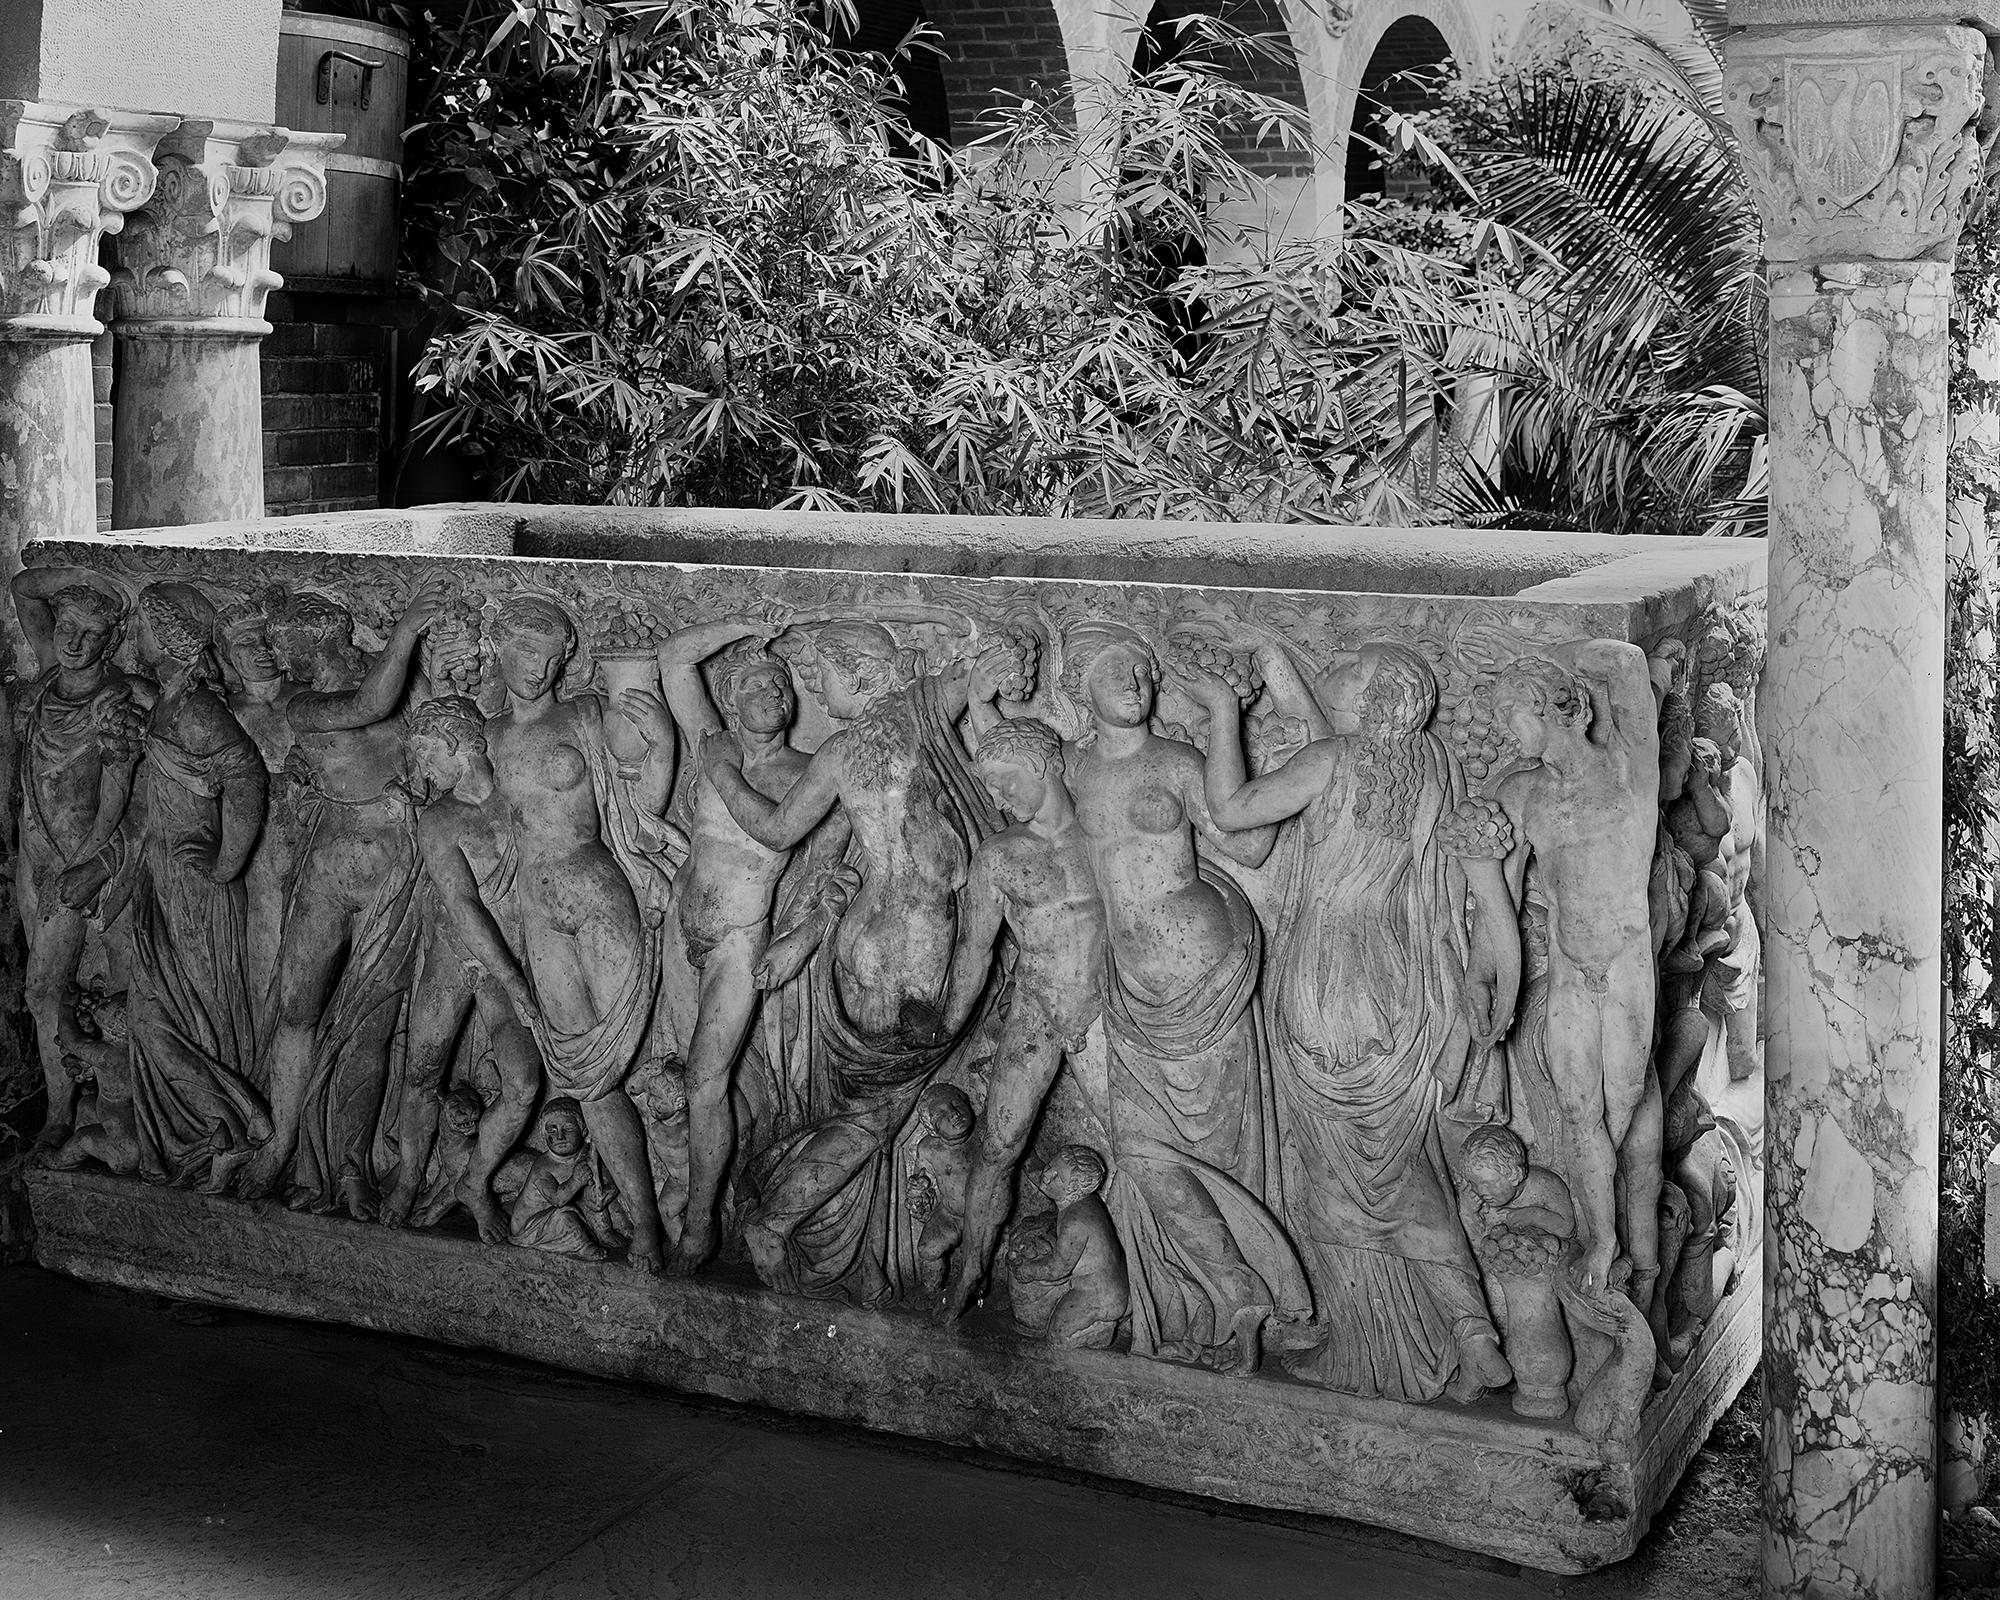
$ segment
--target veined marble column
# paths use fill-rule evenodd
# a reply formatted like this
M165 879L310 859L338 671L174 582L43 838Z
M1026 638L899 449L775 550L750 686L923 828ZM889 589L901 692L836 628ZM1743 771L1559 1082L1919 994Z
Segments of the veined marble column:
M96 532L94 405L89 341L103 331L94 314L97 292L109 279L97 262L99 241L124 226L125 214L146 201L156 185L150 150L177 119L16 100L0 101L0 585L21 568L21 547L35 539ZM15 649L16 668L29 667Z
M120 242L115 287L120 368L114 425L113 525L131 528L260 517L263 509L259 343L271 329L263 314L268 293L283 281L269 266L271 241L319 214L326 202L325 155L341 142L341 136L190 119L159 145L159 185L148 204L135 213Z
M1765 939L1767 1121L1765 1594L1821 1600L1913 1600L1933 1593L1936 1526L1934 1392L1940 986L1942 711L1950 263L1966 194L1980 167L1975 135L1986 42L1977 30L1936 24L1753 29L1730 40L1726 94L1765 221L1771 304L1769 419L1771 464L1770 643L1760 702L1770 808Z

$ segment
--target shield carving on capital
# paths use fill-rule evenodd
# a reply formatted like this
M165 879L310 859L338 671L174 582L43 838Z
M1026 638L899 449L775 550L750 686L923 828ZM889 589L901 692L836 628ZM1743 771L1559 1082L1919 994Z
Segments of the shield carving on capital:
M1840 208L1852 206L1874 189L1893 169L1902 142L1901 61L1897 56L1794 59L1786 62L1786 138L1799 176Z

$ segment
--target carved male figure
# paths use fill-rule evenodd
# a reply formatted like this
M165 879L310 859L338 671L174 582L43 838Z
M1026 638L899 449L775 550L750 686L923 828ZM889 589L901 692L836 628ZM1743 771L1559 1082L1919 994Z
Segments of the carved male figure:
M399 1226L410 1214L437 1122L439 1089L466 1022L475 1010L486 1029L500 1087L497 1101L484 1113L458 1196L489 1243L506 1242L509 1226L492 1192L493 1175L523 1132L541 1088L541 1061L529 1028L536 1009L517 953L521 938L511 875L513 818L488 761L484 719L475 702L451 695L423 703L408 721L409 766L429 798L418 823L417 846L426 879L424 943L410 1014L403 1097L397 1121L398 1178L382 1207L382 1221Z
M297 739L287 765L297 778L292 797L304 826L273 977L274 1014L263 1061L275 1131L242 1174L243 1194L270 1194L290 1169L293 1204L371 1215L374 1203L369 1152L387 1085L389 1047L417 948L414 894L418 872L413 811L406 785L399 711L412 684L418 643L448 597L435 579L414 592L382 651L371 660L354 645L351 617L332 601L306 592L289 596L275 619L277 635L300 685L287 699L284 713Z
M947 993L945 1029L954 1034L964 1026L988 981L1001 927L1010 928L1017 954L1010 1005L994 1052L986 1100L978 1121L964 1203L964 1239L939 1313L948 1320L965 1312L987 1271L1011 1202L1011 1183L1042 1104L1067 1053L1081 1048L1082 1036L1101 1013L1106 919L1085 839L1063 777L1064 751L1056 732L1036 719L987 720L975 754L975 771L1015 824L983 840L974 854L963 900L963 920Z
M1657 1241L1661 1114L1659 1087L1648 1062L1656 1006L1648 890L1659 782L1656 705L1643 653L1630 644L1599 639L1564 650L1562 662L1524 656L1503 669L1493 695L1494 713L1528 766L1503 778L1498 791L1520 839L1509 870L1516 883L1530 864L1549 917L1547 1056L1564 1114L1572 1192L1578 1206L1585 1291L1607 1287L1618 1256L1621 1208L1634 1304L1649 1306L1658 1273Z
M71 1130L76 1084L64 1066L60 1033L63 1006L86 947L87 916L57 891L60 875L105 848L126 814L143 725L129 683L113 662L125 618L125 603L101 579L71 568L28 568L12 580L17 617L42 672L27 696L21 758L23 800L16 871L18 904L28 939L26 993L48 1098L42 1143L58 1146Z
M772 904L793 851L767 846L737 823L713 781L700 769L694 775L689 855L673 886L676 937L667 939L665 980L683 1052L688 1136L686 1213L681 1237L667 1264L673 1273L691 1273L715 1254L719 1193L736 1141L731 1078L752 1026L761 994L794 978L816 947L808 938L791 938L777 951L770 948ZM760 622L726 621L683 628L664 640L657 653L664 698L683 737L693 743L726 730L741 756L740 776L764 801L780 802L804 775L812 759L788 742L797 706L788 669L761 642L778 630ZM845 848L849 831L844 813L835 813L809 838L808 848L831 865ZM712 659L713 701L702 680L701 663Z
M516 595L502 604L491 634L506 707L485 726L492 770L501 801L509 810L518 862L511 891L519 928L520 964L532 1002L530 1022L552 1088L577 1103L591 1140L628 1211L634 1231L627 1259L634 1268L657 1273L664 1265L663 1241L641 1120L622 1086L650 1035L659 980L658 907L642 901L613 844L628 850L644 842L636 835L663 816L670 796L676 740L665 709L622 702L617 712L636 724L647 752L624 773L607 745L606 706L596 694L560 697L557 687L578 643L574 623L560 605L535 595Z
M1100 1192L1108 1174L1103 1158L1087 1146L1073 1144L1058 1151L1039 1174L1039 1188L1056 1206L1055 1221L1045 1248L1025 1243L1010 1259L1010 1281L1017 1318L1027 1330L1076 1349L1109 1347L1130 1308L1129 1280L1123 1250Z
M460 1082L442 1096L442 1110L433 1161L433 1176L408 1220L420 1227L433 1226L450 1214L470 1187L466 1179L478 1150L478 1137L486 1106L472 1084Z
M139 1168L139 1153L124 996L73 987L60 1024L65 1065L79 1085L88 1082L95 1090L91 1116L49 1160L52 1166L62 1169L77 1167L86 1159L97 1160L114 1173L130 1176Z

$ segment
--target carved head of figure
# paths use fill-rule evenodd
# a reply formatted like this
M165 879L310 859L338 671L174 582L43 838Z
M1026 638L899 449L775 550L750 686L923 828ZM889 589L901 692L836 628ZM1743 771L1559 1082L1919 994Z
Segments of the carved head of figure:
M1071 1204L1085 1196L1100 1191L1107 1179L1108 1168L1098 1152L1086 1145L1074 1144L1059 1149L1044 1166L1038 1180L1041 1191L1059 1207Z
M198 588L183 582L164 582L148 586L141 594L139 605L141 624L139 638L141 655L159 674L163 682L186 679L211 686L220 682L210 646L216 620L213 606Z
M462 1139L475 1136L485 1109L485 1103L475 1089L468 1083L457 1083L442 1097L442 1118L448 1130Z
M446 792L463 780L476 757L485 755L485 719L476 702L462 696L444 696L421 703L411 716L406 737L411 770L431 795Z
M971 1134L975 1118L969 1099L962 1090L948 1083L933 1083L925 1088L918 1101L917 1112L930 1130L945 1142L956 1145L964 1142Z
M1521 756L1538 760L1554 739L1566 732L1581 736L1587 732L1593 713L1588 689L1573 674L1557 664L1539 657L1525 656L1509 663L1500 673L1492 695L1495 719L1511 736Z
M574 622L560 605L540 595L520 594L509 598L500 606L491 633L499 674L510 696L520 701L535 701L554 693L566 666L576 653L578 638Z
M240 597L221 608L217 614L216 641L230 687L248 690L285 679L288 674L272 634L271 624L263 606L251 597Z
M1116 623L1088 621L1073 625L1064 636L1065 660L1060 682L1065 694L1099 726L1131 728L1146 726L1155 708L1161 673L1155 648L1142 635Z
M1046 799L1049 785L1064 781L1064 753L1061 741L1052 728L1035 718L1010 718L991 725L981 736L974 760L975 771L1002 809L1011 817L1024 822L1038 815Z
M839 720L852 720L865 714L878 697L914 679L919 664L914 652L903 650L884 626L860 620L845 620L817 626L807 634L790 629L771 646L779 656L797 661L802 675L819 696L829 716Z
M121 638L127 613L123 601L110 591L90 584L71 584L55 592L49 603L53 621L52 646L58 667L69 672L85 672L114 653Z
M715 700L726 725L768 735L779 733L790 726L796 713L796 699L787 665L756 639L745 639L732 644L717 655L708 671Z
M1733 689L1727 683L1715 683L1706 688L1694 710L1693 721L1694 733L1701 739L1711 741L1720 751L1725 763L1732 765L1741 753L1743 727L1742 720L1742 704Z
M263 608L271 641L290 676L302 683L350 680L366 663L355 642L353 617L346 608L325 595L310 590L291 590L274 586L265 593Z
M648 1120L662 1125L687 1118L689 1107L685 1081L680 1063L671 1057L651 1055L636 1066L626 1079L624 1091Z
M579 1102L569 1097L557 1097L547 1102L542 1111L539 1126L544 1148L552 1155L562 1158L575 1156L584 1149L586 1141L585 1123Z
M1468 1134L1461 1151L1459 1171L1463 1181L1486 1206L1503 1206L1513 1202L1525 1185L1529 1170L1528 1152L1520 1138L1505 1126L1482 1125Z

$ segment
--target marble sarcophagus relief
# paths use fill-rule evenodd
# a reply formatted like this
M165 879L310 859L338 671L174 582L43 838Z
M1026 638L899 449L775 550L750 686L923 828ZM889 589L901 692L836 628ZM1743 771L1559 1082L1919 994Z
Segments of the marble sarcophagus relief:
M48 1119L30 1189L46 1263L170 1293L409 1330L1240 1500L1361 1517L1561 1570L1625 1554L1754 1360L1761 1088L1757 1038L1761 550L1728 544L1461 535L979 524L469 508L36 545L14 584L18 906Z

